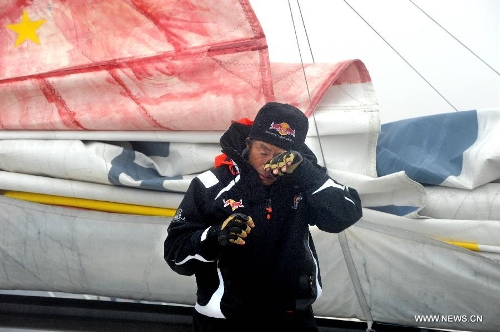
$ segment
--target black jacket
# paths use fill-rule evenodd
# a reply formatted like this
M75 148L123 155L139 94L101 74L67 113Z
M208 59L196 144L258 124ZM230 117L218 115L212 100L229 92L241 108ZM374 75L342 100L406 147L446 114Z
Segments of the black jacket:
M292 174L287 174L269 186L264 186L259 179L258 174L242 155L250 126L234 122L221 138L222 151L228 156L229 163L205 172L194 179L168 228L168 234L164 244L164 258L171 268L179 274L196 276L197 288L196 311L211 317L227 318L245 314L250 310L254 313L294 311L307 308L321 295L321 280L318 261L313 241L309 231L309 225L315 225L323 231L337 233L352 225L362 217L361 201L356 190L342 185L331 179L317 163L314 155L305 144L300 151L304 159ZM219 246L216 237L209 227L218 227L232 213L242 213L252 217L255 224L244 245Z

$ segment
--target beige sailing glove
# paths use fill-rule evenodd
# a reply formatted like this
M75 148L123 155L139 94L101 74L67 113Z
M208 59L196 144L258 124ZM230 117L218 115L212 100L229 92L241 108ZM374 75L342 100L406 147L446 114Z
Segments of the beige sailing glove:
M221 246L227 246L231 244L236 244L241 245L246 244L244 240L248 235L251 231L251 230L255 225L251 217L240 213L234 213L227 218L222 224L218 232L217 237L218 241Z
M274 176L282 176L287 173L289 174L293 172L296 168L302 161L303 159L299 152L293 150L289 150L282 153L274 157L267 162L264 166L264 170L271 170L271 174Z

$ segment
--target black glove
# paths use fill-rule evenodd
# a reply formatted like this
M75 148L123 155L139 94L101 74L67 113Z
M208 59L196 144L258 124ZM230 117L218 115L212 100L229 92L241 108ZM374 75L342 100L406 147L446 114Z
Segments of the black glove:
M274 157L265 163L264 168L266 170L270 169L273 176L282 176L287 173L292 173L296 168L302 161L303 159L299 152L293 150L289 150L282 153Z
M227 218L222 224L220 228L218 236L217 235L218 243L222 246L227 246L231 244L236 244L241 245L246 244L244 240L251 231L251 230L255 225L251 217L240 213L234 213Z

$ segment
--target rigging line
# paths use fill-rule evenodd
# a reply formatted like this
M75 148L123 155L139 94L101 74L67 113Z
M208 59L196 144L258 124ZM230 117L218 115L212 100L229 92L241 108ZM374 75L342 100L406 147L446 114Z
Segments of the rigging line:
M313 54L312 49L308 35L306 27L304 20L304 18L301 9L299 1L297 0L297 3L299 10L302 22L302 23L305 33L308 45L312 60L313 63L315 63L314 57Z
M441 25L434 19L417 5L411 0L408 1L410 2L424 14L444 31L472 54L498 75L500 76L500 73L496 70L480 57L469 48L457 38Z
M297 33L290 2L290 0L288 0L289 9L296 40L300 59L301 63L307 91L309 100L309 104L311 107L312 103L307 77L305 71L304 63L302 57L300 46ZM323 149L316 120L314 112L314 109L312 109L312 115L318 140L319 146L321 152L323 163L325 168L327 167ZM302 18L302 14L300 11L301 16ZM297 0L297 4L298 4L298 0ZM299 8L300 10L300 5ZM303 18L302 21L303 23ZM304 28L305 30L305 25Z
M310 41L308 35L304 19L299 1L300 0L297 0L297 3L302 21L303 29L304 29L308 45L312 60L313 63L315 63L314 57ZM358 100L352 96L346 91L342 88L342 85L337 86L349 97L354 100L364 105L364 103Z
M355 101L364 106L369 107L371 107L368 105L364 102L358 99L352 95L341 86L343 85L339 85L338 88L350 98Z
M458 109L445 98L430 82L423 77L423 75L418 72L400 53L384 38L353 8L346 0L343 1L363 20L381 39L400 57L417 75L418 75L445 101L456 111L458 112Z

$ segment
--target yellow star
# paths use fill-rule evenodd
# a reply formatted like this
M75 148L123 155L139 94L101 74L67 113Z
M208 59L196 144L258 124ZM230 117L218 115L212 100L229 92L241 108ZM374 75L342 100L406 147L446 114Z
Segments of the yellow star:
M15 46L16 47L21 44L24 40L29 39L39 44L40 44L36 31L42 25L47 21L44 20L31 21L26 11L24 9L22 17L21 22L17 24L6 25L6 27L18 33L18 36L16 41Z

